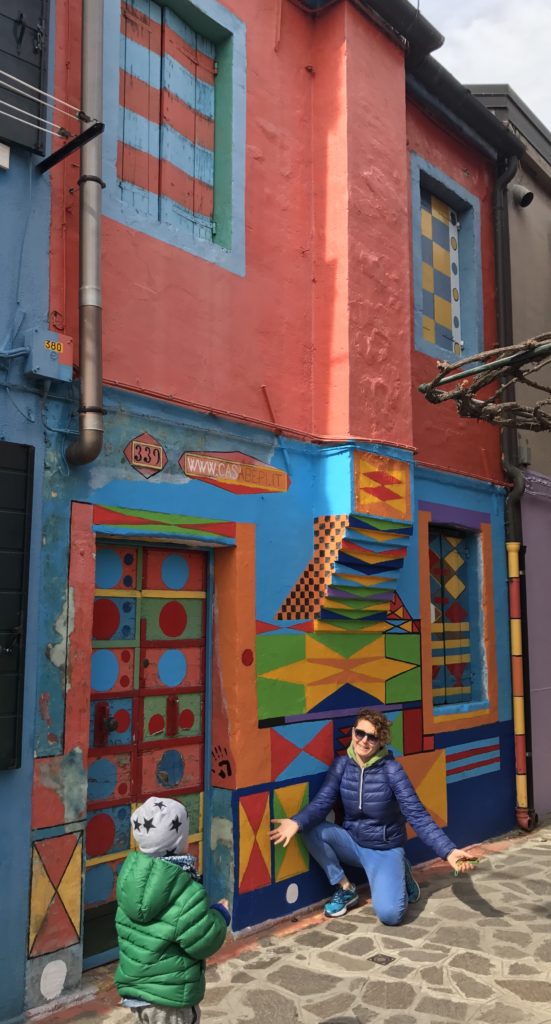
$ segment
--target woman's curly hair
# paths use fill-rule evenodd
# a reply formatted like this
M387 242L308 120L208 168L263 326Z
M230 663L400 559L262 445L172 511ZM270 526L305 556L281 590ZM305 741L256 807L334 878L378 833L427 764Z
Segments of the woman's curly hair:
M360 720L367 720L375 727L379 740L383 745L387 745L390 741L390 734L391 722L382 714L378 713L366 708L359 711L353 724L355 728Z

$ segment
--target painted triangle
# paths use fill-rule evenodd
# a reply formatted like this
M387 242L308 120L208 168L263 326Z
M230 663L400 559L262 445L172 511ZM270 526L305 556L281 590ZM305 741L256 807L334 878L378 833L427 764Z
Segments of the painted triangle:
M57 888L79 839L79 833L69 833L36 842L35 847L53 885Z
M34 957L59 950L78 942L79 938L57 893L51 903L47 914L37 935L31 951L30 957Z
M271 731L271 756L272 778L277 779L285 769L295 758L300 748L281 735L275 729Z
M239 892L249 892L270 884L271 878L259 848L258 843L254 843L250 858L239 887Z
M277 781L281 781L291 779L298 778L326 771L328 766L326 762L323 762L313 757L304 751L301 751L298 755L285 769L281 774L277 776Z

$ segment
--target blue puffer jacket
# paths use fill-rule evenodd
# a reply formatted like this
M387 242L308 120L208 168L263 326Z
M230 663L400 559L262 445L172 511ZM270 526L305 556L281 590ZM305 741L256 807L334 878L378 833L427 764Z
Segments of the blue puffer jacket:
M420 801L404 770L389 751L387 755L369 767L362 768L348 755L337 757L331 766L319 791L310 803L294 817L301 831L306 831L323 821L340 796L344 810L343 826L351 835L359 846L382 850L404 846L406 841L405 820L412 825L418 837L444 860L456 846L435 823Z

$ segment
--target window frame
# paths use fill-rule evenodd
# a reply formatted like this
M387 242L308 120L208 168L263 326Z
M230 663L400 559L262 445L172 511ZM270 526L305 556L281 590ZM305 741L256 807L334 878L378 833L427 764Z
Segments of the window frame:
M412 246L414 317L414 349L439 360L453 362L482 350L484 335L480 217L480 202L478 198L453 179L418 155L413 152L410 163L412 215ZM423 335L423 311L421 217L421 189L427 190L441 200L457 213L460 223L458 255L459 259L459 282L463 349L460 353L455 353L437 344L426 341Z
M216 0L171 0L160 4L169 8L193 29L214 42L216 49L217 71L215 82L214 215L216 230L212 241L181 229L178 224L157 219L149 213L137 210L123 198L117 171L117 149L119 129L119 68L120 26L122 1L104 0L104 118L106 125L103 148L103 174L106 186L103 204L103 214L122 224L215 264L241 276L245 275L245 194L246 66L246 30L245 23Z
M492 538L492 528L489 515L482 513L471 513L464 510L442 505L430 509L423 507L428 504L421 499L418 514L419 573L421 605L421 633L423 716L425 732L439 733L498 722L498 687L496 649ZM429 528L431 524L454 527L464 531L466 516L472 521L473 515L478 519L477 523L469 522L467 529L478 533L480 548L480 587L481 615L479 641L480 672L484 674L484 699L455 704L434 705L432 687L432 630L429 543Z
M481 542L480 531L440 522L430 522L428 530L429 548L432 549L431 534L446 538L452 536L457 538L466 545L468 562L465 574L465 586L468 611L468 632L470 664L469 670L471 693L470 697L452 701L447 699L447 695L440 701L436 701L433 691L433 707L438 713L438 709L452 707L457 708L458 704L487 703L486 684L486 673L482 643L484 611L482 599L481 572ZM450 648L457 647L457 641L465 639L461 633L454 639L446 636L445 624L442 633L442 656L446 658L446 640ZM434 667L434 650L435 638L433 634L431 668ZM434 623L431 620L431 633L435 634ZM434 572L430 576L434 580Z

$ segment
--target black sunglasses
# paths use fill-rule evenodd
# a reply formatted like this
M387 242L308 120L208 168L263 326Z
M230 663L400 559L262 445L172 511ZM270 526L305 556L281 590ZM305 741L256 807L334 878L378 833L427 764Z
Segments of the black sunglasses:
M369 733L355 727L354 728L355 735L358 740L366 740L372 742L378 741L379 736L375 733Z

